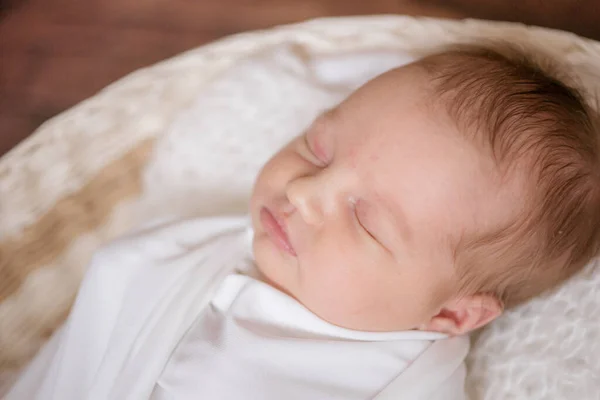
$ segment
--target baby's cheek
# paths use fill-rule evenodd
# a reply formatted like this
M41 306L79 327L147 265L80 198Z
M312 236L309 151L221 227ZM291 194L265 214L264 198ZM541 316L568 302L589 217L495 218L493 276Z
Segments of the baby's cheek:
M305 306L320 317L325 320L336 325L352 329L368 329L370 316L375 312L379 302L379 297L376 288L371 285L368 280L362 279L346 272L323 274L315 278L309 288Z

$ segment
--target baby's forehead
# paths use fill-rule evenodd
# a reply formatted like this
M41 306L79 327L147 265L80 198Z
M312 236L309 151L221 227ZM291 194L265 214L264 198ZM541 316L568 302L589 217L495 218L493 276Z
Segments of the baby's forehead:
M389 71L381 75L357 90L338 106L324 112L313 124L316 138L334 136L337 147L348 147L350 156L359 158L368 162L357 163L357 167L367 169L372 167L370 161L389 159L390 164L401 162L406 158L422 157L442 161L453 155L458 159L458 165L462 167L473 165L491 182L502 185L509 174L500 174L497 161L485 135L477 132L477 124L465 126L458 121L456 116L449 113L443 99L435 99L435 88L426 70L416 63ZM449 171L456 172L456 168Z

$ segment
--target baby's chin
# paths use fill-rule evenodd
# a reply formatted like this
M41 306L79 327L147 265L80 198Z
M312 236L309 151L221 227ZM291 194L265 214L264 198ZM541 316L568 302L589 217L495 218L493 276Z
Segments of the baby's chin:
M258 278L262 281L266 283L270 286L287 295L288 296L298 300L293 294L284 287L277 282L273 280L267 275L263 273L260 269L256 269L258 270L259 277Z
M260 233L254 235L253 242L253 257L255 266L260 280L266 283L280 291L290 296L295 298L291 292L284 283L282 267L283 268L289 267L281 260L277 260L278 252L273 247L266 235Z

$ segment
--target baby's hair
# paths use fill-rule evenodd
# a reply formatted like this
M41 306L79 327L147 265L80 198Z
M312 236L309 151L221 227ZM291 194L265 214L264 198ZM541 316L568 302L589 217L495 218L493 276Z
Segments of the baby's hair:
M525 51L506 44L463 45L428 56L419 62L431 79L436 104L441 104L459 129L491 155L502 178L520 176L526 183L521 206L523 210L519 217L499 229L466 236L456 243L455 258L460 285L465 293L485 293L495 295L508 309L556 286L579 271L598 253L600 246L600 161L598 120L596 112L588 103L563 66L533 50Z

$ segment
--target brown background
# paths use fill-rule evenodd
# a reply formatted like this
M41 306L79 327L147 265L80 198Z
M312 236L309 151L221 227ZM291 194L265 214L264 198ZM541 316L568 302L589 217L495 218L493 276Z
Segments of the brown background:
M600 11L595 6L596 0L389 0L9 0L0 0L0 152L1 156L47 119L90 96L109 83L136 69L229 34L325 16L395 13L455 18L472 17L518 21L570 30L589 37L600 38Z

